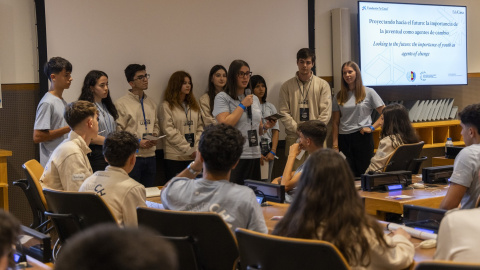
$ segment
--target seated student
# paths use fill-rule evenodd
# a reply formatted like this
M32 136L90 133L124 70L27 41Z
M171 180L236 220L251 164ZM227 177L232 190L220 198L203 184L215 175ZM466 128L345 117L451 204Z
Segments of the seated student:
M196 159L184 171L167 183L161 193L161 200L165 209L181 211L215 212L219 214L233 231L237 228L244 228L263 233L268 232L260 206L252 189L248 187L229 182L230 174L237 164L242 153L245 140L240 131L233 127L225 124L209 125L201 136ZM202 169L203 166L203 178L192 180Z
M304 165L304 163L299 166L296 171L292 171L295 161L301 150L305 150L310 154L322 148L326 137L327 129L325 124L319 120L309 120L298 125L297 130L298 138L299 136L298 142L290 146L289 156L282 176L273 180L272 183L280 184L285 186L286 196L285 200L288 204L292 202L297 183L300 178Z
M127 226L138 226L136 208L140 206L146 206L146 191L144 186L128 176L135 164L136 158L136 151L139 147L139 143L135 136L126 131L120 131L109 134L104 142L103 151L105 158L109 165L104 171L98 171L84 181L79 190L82 192L86 191L95 192L104 199L114 214L118 222Z
M12 246L16 243L18 235L20 234L20 222L12 215L0 209L0 270L5 270L15 266L13 260Z
M459 114L462 129L461 134L465 143L466 147L462 149L455 159L453 173L450 178L450 187L445 197L441 203L440 208L449 210L457 207L461 201L461 208L464 209L474 208L476 201L480 194L480 186L478 181L480 166L480 104L473 104L464 108Z
M480 209L478 208L460 210L458 209L452 210L447 212L441 222L438 234L436 250L434 257L435 260L446 260L462 262L480 263L480 259L477 248L479 248L480 238L479 228L480 216Z
M388 160L399 146L406 144L418 143L420 141L411 124L409 117L408 112L404 106L400 104L390 104L383 109L381 117L383 120L380 138L381 138L378 148L368 168L365 173L370 171L377 172L381 172L386 166Z
M67 137L54 151L50 157L45 167L44 172L40 179L40 182L43 188L70 191L77 191L85 179L93 173L88 159L87 154L91 152L89 145L92 139L96 137L98 132L98 111L93 103L86 101L78 101L68 104L65 109L64 118L72 130Z
M328 149L322 149L311 154L305 163L303 171L298 184L297 195L284 216L275 227L273 234L281 236L297 238L322 240L327 241L335 245L354 269L403 269L412 264L415 251L414 245L409 241L410 235L402 229L395 230L393 237L385 235L381 227L374 218L366 214L365 210L354 184L354 177L346 160L334 150Z
M120 228L111 224L101 224L81 232L72 237L62 249L58 258L55 263L55 270L103 270L107 269L124 270L149 270L153 269L164 270L176 270L178 263L175 249L170 243L148 228Z

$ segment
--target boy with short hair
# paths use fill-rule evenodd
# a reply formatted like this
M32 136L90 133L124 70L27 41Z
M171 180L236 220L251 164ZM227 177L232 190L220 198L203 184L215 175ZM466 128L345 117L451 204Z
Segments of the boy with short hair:
M71 74L72 70L72 64L67 60L60 57L52 57L44 66L44 72L51 83L49 91L42 98L37 107L36 116L34 127L33 140L35 143L39 143L40 155L40 163L44 168L50 156L55 149L63 140L67 138L66 134L70 132L70 128L65 121L63 114L67 103L62 97L63 91L69 88L72 80Z
M103 153L109 165L104 171L98 171L94 174L85 180L79 190L80 192L88 191L95 192L104 199L112 211L118 222L127 226L137 226L138 222L137 219L136 208L142 206L146 206L146 191L144 186L133 179L129 177L128 173L134 168L136 159L136 151L139 146L138 139L130 133L125 131L118 131L109 134L105 140L103 147Z
M161 201L166 209L181 211L208 212L214 212L219 214L233 231L237 228L244 228L263 233L268 232L260 206L252 189L248 187L229 182L231 172L236 166L240 158L245 140L240 131L234 127L224 124L208 126L201 136L196 158L189 166L176 177L169 181L161 193ZM203 178L191 180L203 169Z
M48 161L40 181L43 188L70 191L77 191L85 179L90 176L93 172L88 159L87 154L91 152L88 146L93 138L97 137L98 131L98 112L96 106L90 102L81 100L68 104L65 110L64 117L67 123L72 130L68 135L68 138L61 143L53 152Z

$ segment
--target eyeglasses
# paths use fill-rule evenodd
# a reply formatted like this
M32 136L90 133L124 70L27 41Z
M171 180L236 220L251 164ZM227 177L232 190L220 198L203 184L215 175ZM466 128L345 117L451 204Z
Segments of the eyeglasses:
M150 74L147 74L140 76L134 79L135 80L140 80L149 79L150 78Z
M237 73L238 77L243 77L247 76L248 77L252 76L253 73L251 72L243 72L241 71Z

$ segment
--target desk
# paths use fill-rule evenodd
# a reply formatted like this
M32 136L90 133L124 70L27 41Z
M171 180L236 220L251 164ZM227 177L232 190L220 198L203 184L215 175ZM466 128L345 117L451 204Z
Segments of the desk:
M2 209L8 212L8 186L7 167L7 157L12 156L12 152L7 150L4 150L0 149L0 209Z
M441 156L439 157L432 157L432 167L440 166L453 165L454 165L454 160L456 159L450 159L443 157L445 156Z

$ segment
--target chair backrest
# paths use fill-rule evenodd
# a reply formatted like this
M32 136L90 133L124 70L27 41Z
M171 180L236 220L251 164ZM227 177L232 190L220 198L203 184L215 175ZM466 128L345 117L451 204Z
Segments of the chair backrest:
M405 144L398 147L390 158L386 164L390 164L385 167L384 172L395 171L402 171L400 170L408 171L412 171L414 166L412 163L413 160L418 158L422 150L424 143L423 141L417 143L411 144ZM415 171L411 173L416 173Z
M415 270L480 270L480 263L467 263L448 261L422 261L424 262L420 262L416 265Z
M264 234L244 229L237 229L236 233L240 254L240 264L242 270L249 269L274 269L278 270L309 269L351 269L343 256L334 245L328 242L315 240L300 239L283 237Z
M175 211L138 207L137 212L138 221L139 225L147 226L168 237L191 237L195 240L193 244L198 264L198 269L221 270L230 269L234 269L238 258L238 251L236 242L232 232L222 218L217 213L193 212ZM181 253L178 258L184 257Z
M89 227L102 223L117 223L115 218L103 199L94 192L71 192L54 190L44 189L44 193L48 206L48 211L44 213L52 219L60 240L63 243L74 234Z
M33 159L24 163L22 166L26 172L27 179L29 183L32 187L31 188L35 189L43 205L46 207L46 202L45 197L43 193L41 184L40 183L40 179L44 171L43 167L37 160Z

